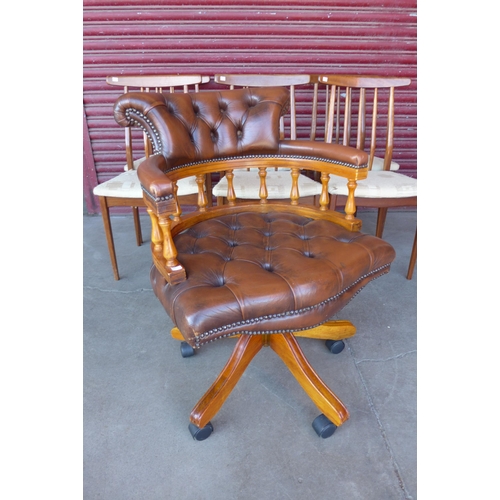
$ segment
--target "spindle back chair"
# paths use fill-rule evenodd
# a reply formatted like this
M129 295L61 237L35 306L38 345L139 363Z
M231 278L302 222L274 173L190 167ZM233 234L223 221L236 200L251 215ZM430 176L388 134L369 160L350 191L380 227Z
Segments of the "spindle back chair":
M113 273L115 280L120 280L113 235L110 214L110 207L131 207L135 226L136 242L139 247L143 243L139 212L139 208L144 206L142 191L137 176L137 169L141 162L151 154L151 146L145 134L140 141L142 145L134 148L134 124L125 127L125 149L126 163L124 167L124 172L109 179L99 184L94 188L93 192L99 199L103 222ZM209 82L211 77L199 75L119 75L117 76L107 76L106 81L109 85L121 87L123 93L134 90L142 92L198 92L201 84ZM185 196L185 202L189 203L192 199L188 196L197 193L197 185L193 178L186 178L179 185L179 195Z
M231 89L240 88L258 88L284 86L288 88L290 93L290 101L288 113L280 118L280 139L297 140L297 108L296 93L297 87L311 86L311 80L309 75L305 74L215 74L214 79L215 83L227 86ZM233 184L237 199L259 199L260 183L257 169L250 169L236 171ZM279 168L271 166L267 172L267 181L268 199L283 199L289 197L291 186L288 168ZM307 201L314 204L321 193L321 184L301 173L299 177L299 187L305 202L307 197ZM214 196L217 196L217 203L222 204L227 201L224 195L227 189L227 180L221 171L221 179L213 188ZM308 105L308 113L313 109Z
M325 142L354 146L369 153L368 174L367 178L359 181L355 193L357 207L378 208L376 235L382 239L388 208L397 207L417 207L417 180L399 171L400 165L394 160L395 140L396 103L395 98L396 88L406 87L411 84L410 78L398 77L349 75L318 75L316 86L324 86L327 99L325 126ZM345 180L337 176L332 176L329 181L330 207L334 210L344 202L348 192ZM411 279L416 259L416 243L415 243L406 278Z

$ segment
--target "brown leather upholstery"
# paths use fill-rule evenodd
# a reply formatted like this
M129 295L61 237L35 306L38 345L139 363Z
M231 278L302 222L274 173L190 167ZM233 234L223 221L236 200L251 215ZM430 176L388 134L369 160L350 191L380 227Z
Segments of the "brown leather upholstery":
M197 347L215 339L241 333L273 333L303 330L325 322L347 303L357 291L373 278L388 271L395 254L391 246L382 240L363 234L349 231L329 221L313 219L296 214L280 213L246 213L245 211L200 222L174 238L180 264L185 268L187 280L172 286L153 265L151 276L154 291L190 346ZM268 87L190 94L156 94L130 93L120 98L115 108L116 120L124 125L139 116L151 126L149 133L157 158L151 157L139 168L139 177L147 192L158 200L172 196L172 183L159 170L170 174L187 166L220 158L252 158L269 155L298 158L315 158L358 169L367 163L367 154L355 148L321 142L279 140L278 118L288 109L288 89Z
M346 205L345 214L328 210L328 176L332 173L344 176L353 190L357 179L366 178L368 155L358 149L320 142L279 140L279 119L288 107L288 89L267 87L191 94L126 94L116 102L115 111L117 121L125 125L133 121L149 134L155 153L140 165L138 172L152 224L152 257L151 281L154 291L185 341L195 349L213 340L241 334L234 352L220 376L191 413L191 432L196 439L204 439L211 431L210 419L218 410L253 357L263 345L269 345L282 359L330 423L339 425L349 417L340 400L322 382L307 362L294 338L294 334L323 338L342 339L354 334L354 328L347 334L342 321L340 327L329 320L369 281L387 272L395 256L393 248L383 240L358 232L361 222L354 217L355 206ZM260 181L265 181L265 169L277 162L289 168L293 181L289 201L269 202L263 193L259 202L239 202L228 195L228 205L207 207L203 187L206 172L225 171L230 187L232 169L259 167ZM176 198L176 180L189 175L196 175L199 188L199 212L180 215ZM308 168L321 174L322 190L318 207L300 206L297 179L300 171ZM322 423L313 427L324 438ZM326 324L327 331L318 332L317 325Z
M188 279L175 286L169 285L156 268L152 269L151 278L155 292L173 321L194 348L218 338L230 336L238 333L255 334L293 332L313 327L326 321L342 308L367 282L388 271L395 254L390 245L372 236L346 230L328 221L316 220L293 214L274 212L264 214L245 212L205 221L197 224L175 238L179 261L185 267Z
M268 88L257 91L245 89L233 91L205 92L194 94L152 94L145 97L139 93L129 93L126 98L120 99L119 104L115 109L115 116L118 122L125 126L130 118L127 113L131 113L131 106L139 101L148 103L143 112L152 121L164 122L165 126L160 128L157 133L151 137L155 153L161 150L170 168L181 164L220 157L248 154L257 154L274 153L278 150L279 130L273 125L287 109L287 90L283 88Z
M310 141L279 140L279 118L288 108L288 89L280 87L267 88L231 90L190 94L158 94L128 93L121 97L115 105L115 120L123 126L134 124L144 129L151 141L154 155L161 153L167 164L152 157L142 164L139 173L140 179L146 190L158 198L172 196L169 180L158 176L159 171L172 172L171 178L175 178L174 172L181 167L217 159L264 155L314 158L330 162L334 159L336 163L355 169L366 167L369 155L355 148ZM153 178L162 182L163 188L152 182ZM144 127L145 119L149 127ZM156 128L155 123L162 124Z

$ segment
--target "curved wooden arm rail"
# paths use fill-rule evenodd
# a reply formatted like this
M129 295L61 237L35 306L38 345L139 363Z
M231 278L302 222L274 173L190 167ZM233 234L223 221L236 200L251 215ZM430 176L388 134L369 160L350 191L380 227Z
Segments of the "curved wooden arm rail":
M264 346L270 346L280 357L321 412L322 423L313 427L324 438L324 421L335 428L349 418L346 408L322 381L307 361L294 337L303 336L338 342L355 334L355 329L351 322L330 319L371 280L388 272L395 255L391 246L378 238L360 233L361 223L355 216L354 193L357 181L366 178L368 155L356 148L313 141L293 141L280 139L279 123L288 106L288 89L271 87L171 95L125 94L115 104L115 119L124 126L134 123L144 129L153 147L152 155L141 164L138 171L146 205L152 221L152 257L151 281L155 293L175 325L172 335L194 350L221 338L239 337L233 354L217 379L191 413L190 429L194 438L202 440L214 429L210 421L216 414L257 352ZM237 200L231 184L232 172L257 167L261 179L260 200ZM204 182L207 172L227 171L228 184L227 205L208 207ZM270 164L287 167L289 200L268 199L265 171ZM317 172L323 185L319 206L302 205L298 176L305 170ZM195 176L198 184L198 210L182 214L177 198L176 183L185 176ZM352 190L343 214L329 209L328 179L330 175L343 176Z

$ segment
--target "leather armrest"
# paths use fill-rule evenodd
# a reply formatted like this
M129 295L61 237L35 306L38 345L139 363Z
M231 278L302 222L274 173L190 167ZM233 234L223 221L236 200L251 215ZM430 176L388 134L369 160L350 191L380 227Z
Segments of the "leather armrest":
M169 198L173 195L173 187L172 182L164 172L167 168L166 159L160 154L150 156L139 165L137 173L142 186L154 199Z
M317 141L303 140L281 140L279 143L279 153L283 155L305 156L314 157L330 160L337 161L342 164L344 163L352 165L359 168L368 166L368 154L361 150L351 147Z

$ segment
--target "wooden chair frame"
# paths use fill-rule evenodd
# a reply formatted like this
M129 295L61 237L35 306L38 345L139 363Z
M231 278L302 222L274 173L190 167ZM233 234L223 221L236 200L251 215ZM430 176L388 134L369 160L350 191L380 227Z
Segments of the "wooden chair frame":
M316 111L318 100L318 91L319 85L325 85L326 108L325 127L325 141L329 143L343 144L349 146L354 138L356 148L369 151L369 161L368 170L371 171L380 146L377 133L380 115L379 111L380 93L385 90L387 94L386 134L383 142L383 171L391 171L393 166L395 110L395 88L409 86L412 80L402 77L396 77L352 75L317 75L311 78L316 79L315 88L314 107ZM388 208L417 206L417 196L400 197L372 198L360 195L359 189L356 196L358 206L378 209L376 229L376 235L382 239ZM415 233L415 238L406 278L411 280L416 260L416 254L417 250ZM330 207L334 209L345 201L345 196L340 196L331 195ZM353 111L353 91L358 91L357 110L356 116ZM368 88L373 91L369 120L367 93ZM311 130L312 139L316 133L316 127ZM316 123L317 115L315 110L313 123ZM394 173L398 176L404 174ZM368 147L365 146L368 139Z
M134 87L143 92L175 92L176 88L188 93L192 85L197 93L201 84L209 82L211 77L199 75L121 75L117 76L107 76L106 81L109 85L123 87L124 94ZM120 279L110 215L110 207L132 207L136 240L136 245L141 246L143 241L139 213L139 208L145 207L141 193L141 197L105 196L98 195L110 259L115 281ZM137 164L134 164L133 133L131 127L125 127L125 135L126 171L137 169ZM151 145L145 135L143 135L144 158L151 154Z
M170 284L181 283L186 277L185 270L177 259L177 252L174 242L175 236L200 220L240 211L243 204L248 211L265 212L273 210L288 211L314 218L326 218L354 232L361 230L361 221L354 216L356 210L354 194L355 181L366 177L366 169L358 169L355 175L349 174L351 194L347 199L343 214L329 209L328 174L323 165L315 164L313 160L273 158L271 162L259 158L254 164L259 166L263 187L260 201L238 202L229 182L227 198L229 204L208 207L203 181L207 171L216 172L220 168L229 166L226 161L216 162L206 165L184 169L183 175L196 175L200 180L198 212L179 216L178 203L174 200L157 204L145 195L145 200L152 223L151 245L154 264ZM202 440L209 436L213 428L210 421L218 412L231 393L247 367L258 352L264 347L270 347L281 359L321 413L313 426L320 437L328 437L349 418L349 412L343 403L323 381L308 362L295 337L315 338L331 343L340 342L343 348L343 341L356 333L356 327L348 320L330 320L315 328L289 333L266 335L236 335L238 341L229 360L214 382L190 413L190 431L195 439ZM278 200L268 200L265 194L266 170L275 163L291 166L294 188L289 203ZM305 167L321 173L322 185L319 207L301 205L298 187L298 174ZM231 180L234 170L248 167L248 160L231 161L231 169L225 170ZM174 327L171 332L172 337L181 341L185 340L178 328ZM328 166L328 172L346 175L341 167ZM323 430L319 430L322 414L327 420ZM176 171L169 174L173 181L179 178Z
M283 88L261 90L257 102L249 100L255 95L247 91L227 91L224 96L207 96L203 105L207 115L198 117L206 133L199 133L199 143L193 145L187 124L178 114L171 123L171 108L187 109L186 114L191 121L190 103L198 115L201 101L164 97L163 101L154 96L143 97L138 94L127 94L115 110L115 118L123 125L135 119L154 141L154 152L137 170L144 192L144 201L151 219L151 247L153 263L152 282L156 294L170 304L165 295L178 291L183 297L191 285L197 292L200 283L195 279L189 283L186 269L178 258L176 238L190 237L189 228L201 222L209 222L222 216L253 213L257 219L269 213L293 215L302 223L317 220L333 223L330 228L341 226L339 239L330 241L344 251L353 237L345 232L356 233L361 229L361 221L356 218L355 189L357 182L367 177L368 155L361 150L311 141L301 145L291 140L279 140L277 131L257 134L256 143L270 154L239 148L240 142L234 141L226 152L213 156L214 148L208 136L217 136L214 123L220 124L219 113L226 114L220 103L231 99L240 100L241 106L235 106L235 119L242 115L253 133L263 124L260 110L247 111L262 102L262 109L269 113L270 125L275 125L287 106L287 94ZM269 346L275 351L322 413L313 426L320 437L329 437L335 428L347 420L349 413L341 401L324 383L305 358L295 337L302 336L335 342L354 335L356 328L347 320L327 320L371 280L386 273L393 258L393 248L371 236L362 236L354 245L364 251L363 265L353 260L354 275L347 274L335 284L340 288L334 296L328 280L326 297L322 289L316 300L327 299L311 307L291 306L291 310L278 308L280 314L248 319L236 312L241 321L224 318L223 327L215 328L205 324L199 328L185 323L187 311L176 301L173 316L179 314L180 323L170 332L174 338L188 341L193 350L219 338L239 337L232 355L219 376L194 408L190 416L190 431L195 439L202 440L210 434L212 427L210 421L218 412L253 358L262 347ZM237 201L232 182L235 170L257 168L261 184L258 200ZM266 183L268 168L289 168L292 186L288 200L272 200L268 198ZM317 173L322 182L318 206L302 204L298 180L302 169ZM226 197L228 204L209 206L205 180L208 173L226 171L228 182ZM198 184L197 212L182 213L177 194L177 181L193 175ZM331 210L328 189L329 175L339 175L346 179L349 191L343 213ZM221 129L228 141L236 135L240 123L228 118ZM202 304L189 302L184 305L198 315ZM327 253L332 247L323 240L326 235L321 232L317 236ZM177 135L166 148L160 137L170 137L175 131ZM263 314L257 300L252 305L258 309L250 314ZM222 238L215 237L218 243L233 247ZM337 267L339 274L346 264L343 260ZM167 126L164 117L169 117L169 132L162 129ZM193 237L197 245L202 236L196 233ZM210 286L219 287L218 282L212 285L212 276L209 272ZM300 266L301 278L307 281L309 275L305 276ZM177 151L181 151L187 161L179 158ZM202 146L206 148L206 155L200 154ZM172 146L176 139L178 150ZM181 323L186 330L180 333ZM199 254L205 254L201 245ZM248 272L241 279L248 279Z

